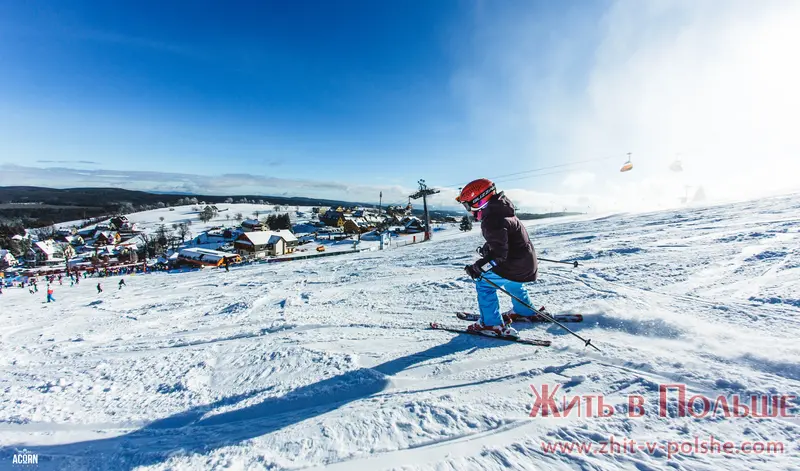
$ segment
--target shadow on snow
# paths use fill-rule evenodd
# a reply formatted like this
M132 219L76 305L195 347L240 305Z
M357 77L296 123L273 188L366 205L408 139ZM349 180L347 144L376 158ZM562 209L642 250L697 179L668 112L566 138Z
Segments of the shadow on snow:
M298 388L280 397L268 398L259 403L209 416L207 414L225 406L232 406L270 390L269 388L229 397L157 420L133 432L111 438L90 440L60 445L27 447L21 444L13 447L0 448L0 459L4 460L23 450L39 455L39 469L104 469L129 470L135 467L163 463L173 456L187 456L197 453L205 454L219 448L234 445L250 439L262 436L335 410L350 403L381 392L388 386L390 377L416 364L473 348L502 346L507 343L488 339L477 339L473 336L459 335L444 344L437 345L426 350L389 361L371 368L363 368L345 373Z

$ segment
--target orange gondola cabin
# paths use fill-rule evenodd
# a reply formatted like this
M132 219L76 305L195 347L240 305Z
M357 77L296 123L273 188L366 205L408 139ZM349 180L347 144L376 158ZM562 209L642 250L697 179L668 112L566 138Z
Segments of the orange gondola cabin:
M620 172L626 172L632 170L633 166L632 162L631 161L631 153L628 153L628 159L625 164L621 167Z

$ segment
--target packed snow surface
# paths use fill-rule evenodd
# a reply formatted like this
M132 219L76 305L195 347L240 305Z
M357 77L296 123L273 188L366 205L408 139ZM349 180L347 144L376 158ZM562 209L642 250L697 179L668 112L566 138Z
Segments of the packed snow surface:
M117 278L103 279L104 293L97 295L95 279L85 279L76 287L55 285L55 303L45 304L45 293L6 287L0 306L0 469L16 469L11 456L23 452L38 455L39 469L293 469L324 467L337 470L424 469L537 469L629 470L800 469L797 418L708 417L659 417L655 406L661 384L685 384L688 396L800 395L800 197L792 196L721 206L652 213L537 221L527 225L541 257L581 261L580 268L541 262L540 279L528 287L535 302L555 313L585 313L586 322L568 325L603 350L599 354L553 325L517 325L522 336L552 339L553 347L541 348L427 329L431 321L466 327L452 313L476 308L473 283L462 271L482 242L479 229L401 248L319 259L174 274L159 273L126 277L127 286L117 290ZM645 452L585 453L547 452L545 444L559 442L601 444L611 438L664 443L709 439L783 443L783 453L746 454ZM600 395L617 409L610 417L529 417L535 398L532 387L561 385L557 396ZM642 418L625 414L629 395L642 395L650 408Z

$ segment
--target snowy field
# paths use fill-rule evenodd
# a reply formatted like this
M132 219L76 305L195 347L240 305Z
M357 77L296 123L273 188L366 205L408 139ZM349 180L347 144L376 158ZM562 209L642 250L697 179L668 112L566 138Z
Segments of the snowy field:
M235 214L241 213L244 219L255 219L255 211L259 214L258 219L262 219L270 215L289 213L292 221L310 219L312 207L281 206L281 211L274 211L275 205L243 203L220 203L216 205L220 212L211 220L207 222L199 221L199 210L203 209L205 205L190 205L176 206L133 213L126 215L130 222L135 223L138 229L150 233L154 233L162 223L170 230L172 224L191 223L190 231L193 237L202 232L214 227L227 226L238 226L239 222L235 221ZM84 221L79 220L60 223L55 226L58 228L81 227ZM299 218L296 214L296 207L302 213L306 214L309 218ZM109 220L102 221L106 224Z
M472 282L463 272L481 241L479 230L393 250L304 261L181 274L155 274L129 277L122 291L110 285L101 296L88 281L75 288L55 286L55 304L45 304L43 291L34 296L21 289L5 289L0 306L0 469L14 469L11 456L23 449L38 456L40 469L249 469L414 470L525 469L637 470L800 469L800 423L796 418L708 417L660 417L652 407L639 419L624 414L629 395L643 395L648 406L657 403L660 384L686 384L688 396L800 395L800 198L793 196L707 208L589 219L536 221L528 226L541 257L581 260L582 268L542 263L540 279L529 287L535 302L555 312L586 313L586 322L569 325L603 350L596 353L553 325L517 325L523 336L553 339L553 347L541 348L426 329L430 321L461 325L452 312L477 309ZM784 444L783 454L644 452L548 452L545 445L560 442L600 444L612 437L662 445L714 438L735 443L769 441ZM611 417L529 417L535 397L530 386L560 385L558 396L599 395L617 408Z

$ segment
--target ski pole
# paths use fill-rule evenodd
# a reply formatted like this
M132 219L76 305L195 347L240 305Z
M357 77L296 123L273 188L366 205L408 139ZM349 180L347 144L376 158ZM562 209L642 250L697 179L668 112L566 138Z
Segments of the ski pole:
M591 343L591 339L585 339L558 321L545 311L538 311L527 303L523 301L519 298L485 277L482 277L478 279L485 281L497 289L501 291L543 317L547 320L559 326L585 343L585 346L590 346L599 352L602 351L597 347Z
M566 261L554 260L543 258L536 258L540 261L544 261L548 262L566 264L571 265L575 268L576 268L581 265L579 265L578 261Z

